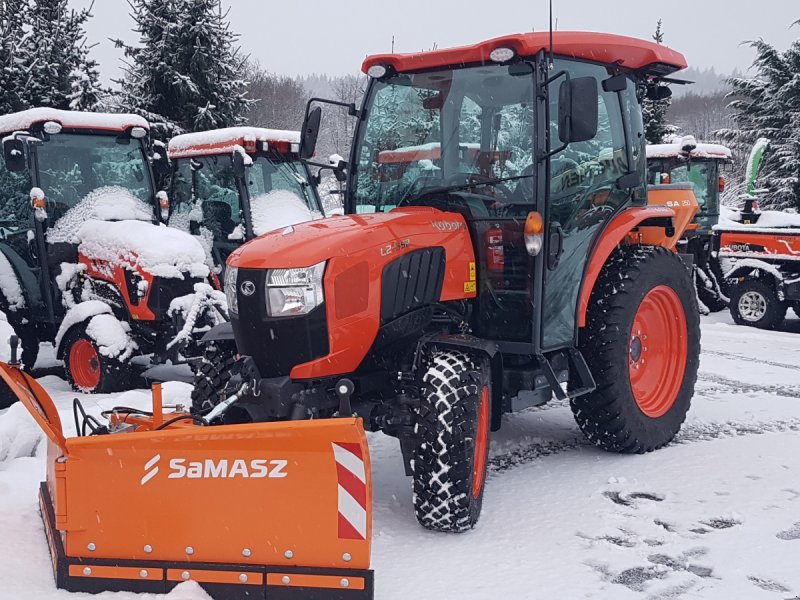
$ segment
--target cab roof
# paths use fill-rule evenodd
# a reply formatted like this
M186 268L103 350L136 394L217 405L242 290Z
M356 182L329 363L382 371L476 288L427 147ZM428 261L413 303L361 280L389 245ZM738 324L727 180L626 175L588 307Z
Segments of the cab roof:
M68 111L41 107L0 116L0 133L6 134L14 132L28 130L38 124L49 121L57 121L64 129L83 129L96 130L123 131L133 127L141 127L149 130L149 124L144 118L133 114L97 113L77 111Z
M618 64L624 68L640 71L647 75L663 76L688 67L686 60L682 54L665 46L635 38L605 33L583 32L553 32L553 53L557 55L609 64ZM361 67L365 74L371 66L382 65L391 67L398 72L404 72L491 62L489 53L498 48L512 48L518 56L531 57L543 50L547 51L550 47L550 32L535 33L514 34L496 38L468 46L406 54L381 54L368 56Z
M168 154L171 159L227 154L233 152L236 147L241 147L247 152L254 152L258 150L264 150L263 143L269 144L269 148L281 153L296 152L300 149L292 149L291 145L300 143L300 131L280 130L252 127L233 127L207 131L184 134L173 137L168 143Z
M732 159L732 153L730 149L722 145L705 143L695 143L695 146L689 151L684 150L685 145L681 143L660 144L648 145L646 149L646 155L648 159L669 158L675 158L683 156L687 156L698 159L716 159L726 161Z

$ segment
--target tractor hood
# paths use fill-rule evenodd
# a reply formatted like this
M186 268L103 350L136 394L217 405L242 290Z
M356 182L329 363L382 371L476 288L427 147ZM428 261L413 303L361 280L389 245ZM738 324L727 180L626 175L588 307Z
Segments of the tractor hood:
M430 245L430 239L415 245L414 240L421 238L442 238L457 232L466 233L466 225L462 216L426 207L406 207L386 213L338 216L300 224L267 233L245 244L232 253L227 264L240 268L288 268L305 267L340 256L356 255L372 249L385 255L400 247Z

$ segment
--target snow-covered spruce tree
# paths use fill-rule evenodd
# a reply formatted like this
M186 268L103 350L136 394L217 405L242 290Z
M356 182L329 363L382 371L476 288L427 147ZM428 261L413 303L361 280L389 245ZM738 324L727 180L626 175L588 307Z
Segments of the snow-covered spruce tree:
M642 107L643 119L645 127L645 136L649 144L657 144L662 143L667 135L674 133L675 128L667 124L666 119L671 102L671 98L660 100L653 100L646 97L642 103ZM662 20L658 19L656 30L652 37L655 42L659 44L663 43L664 37L662 26Z
M762 208L777 210L795 209L800 211L800 75L800 40L796 40L784 53L762 39L751 43L757 54L753 67L756 71L754 78L736 77L729 80L732 90L729 95L736 125L736 129L725 129L717 132L723 139L746 156L758 138L768 138L770 145L764 157L757 186L768 191L759 197L759 203Z
M27 108L25 91L32 76L30 68L31 63L26 42L26 36L30 35L30 29L25 27L29 20L30 8L30 0L1 0L0 5L0 115L13 112Z
M28 106L46 106L61 109L92 110L96 107L101 92L97 64L89 55L90 48L86 42L85 25L91 14L91 8L78 11L68 8L68 0L33 0L29 14L30 34L24 37L25 58L31 77L24 88L25 102Z
M126 62L121 101L124 108L142 115L150 120L155 136L163 139L184 132L232 126L242 123L249 102L246 98L247 83L244 77L245 61L235 44L237 36L231 30L220 0L129 0L140 36L139 45L134 47L118 42L125 50Z

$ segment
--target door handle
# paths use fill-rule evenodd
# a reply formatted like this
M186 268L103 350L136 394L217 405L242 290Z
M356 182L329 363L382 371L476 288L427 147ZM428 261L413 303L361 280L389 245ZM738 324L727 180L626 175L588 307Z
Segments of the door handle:
M552 222L549 228L548 251L548 258L547 262L549 270L554 270L558 265L561 257L564 251L564 233L560 223L558 222Z

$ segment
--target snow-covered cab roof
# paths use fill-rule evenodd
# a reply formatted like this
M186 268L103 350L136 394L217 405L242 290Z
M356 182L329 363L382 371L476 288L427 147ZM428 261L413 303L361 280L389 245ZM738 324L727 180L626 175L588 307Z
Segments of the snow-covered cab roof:
M41 107L0 116L0 134L6 134L18 131L29 130L38 124L50 121L58 122L65 129L124 131L132 127L140 127L149 130L149 123L142 117L134 114L98 113L60 110L51 108Z
M688 137L673 143L649 145L647 146L646 153L648 159L687 157L701 159L731 160L732 156L731 150L723 145L703 143L698 143L692 138ZM693 149L687 151L688 147Z
M590 32L552 32L552 50L555 55L563 56L607 64L617 65L649 75L664 76L687 67L687 61L682 54L663 45L635 38L611 34ZM494 49L512 49L517 57L531 57L543 50L549 50L551 39L549 32L537 32L503 36L468 46L405 54L383 54L368 56L362 66L363 73L368 73L371 66L391 67L395 72L404 72L447 67L462 67L469 64L489 63Z
M299 152L300 132L288 130L281 130L253 127L233 127L200 132L190 133L177 136L171 139L168 146L168 152L170 159L227 154L233 152L237 147L241 147L248 153L260 151L273 150L280 153L286 154Z

